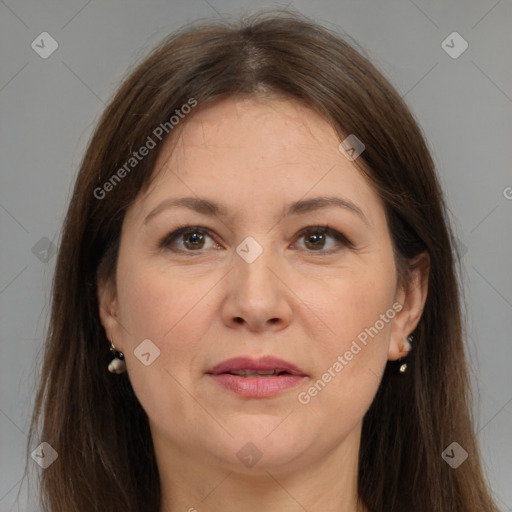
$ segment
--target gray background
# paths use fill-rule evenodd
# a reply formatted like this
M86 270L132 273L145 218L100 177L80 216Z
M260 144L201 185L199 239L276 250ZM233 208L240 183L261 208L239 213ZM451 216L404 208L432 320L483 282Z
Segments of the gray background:
M422 127L434 156L464 257L462 275L467 296L468 335L475 395L475 415L485 469L502 510L512 510L512 415L512 342L512 279L511 275L512 161L512 69L510 56L512 45L512 4L510 0L410 1L293 1L289 3L210 0L174 1L0 1L1 55L0 94L1 121L0 258L0 511L38 509L22 495L19 504L15 503L26 459L24 449L44 333L48 321L50 287L55 263L54 246L58 246L61 226L78 166L96 120L129 67L142 58L164 35L185 24L204 18L232 17L264 7L292 7L325 25L355 38L405 98ZM449 56L441 43L456 30L470 45L457 59ZM44 60L30 46L45 31L58 42L58 49ZM447 41L456 50L461 48L460 43Z

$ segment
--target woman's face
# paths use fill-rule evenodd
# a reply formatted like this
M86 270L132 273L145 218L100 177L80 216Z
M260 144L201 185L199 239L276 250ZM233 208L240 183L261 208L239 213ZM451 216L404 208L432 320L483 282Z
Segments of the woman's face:
M179 126L172 146L168 141L159 156L154 183L129 207L123 223L115 291L102 284L99 295L102 322L117 348L124 352L130 381L149 418L156 451L241 471L295 469L321 461L336 453L357 451L362 420L375 395L387 360L406 355L399 348L413 328L410 310L402 306L406 296L397 288L397 277L390 236L381 199L350 160L339 149L339 140L331 126L315 112L293 101L278 99L228 99L202 110ZM215 213L208 203L217 204ZM330 228L322 233L318 226Z

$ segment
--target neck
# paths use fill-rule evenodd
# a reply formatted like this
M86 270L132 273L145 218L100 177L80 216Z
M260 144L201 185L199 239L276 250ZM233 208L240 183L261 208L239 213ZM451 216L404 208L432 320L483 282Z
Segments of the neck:
M355 429L350 435L357 438L348 439L331 451L314 458L300 455L285 465L263 465L263 459L250 469L244 471L238 467L222 461L207 458L204 453L197 458L188 451L186 455L153 432L153 440L159 470L162 496L160 512L211 512L220 510L227 512L243 511L248 512L302 512L306 511L339 512L368 512L357 500L357 478L360 429Z

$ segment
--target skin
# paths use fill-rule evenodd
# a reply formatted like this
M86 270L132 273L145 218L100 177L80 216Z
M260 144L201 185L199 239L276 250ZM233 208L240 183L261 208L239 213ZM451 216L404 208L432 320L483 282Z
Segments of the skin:
M149 418L162 487L162 512L179 511L327 511L360 512L357 503L357 468L362 420L376 393L387 361L407 356L405 340L418 323L426 298L428 265L419 265L406 289L398 288L396 268L382 201L365 176L338 150L339 138L326 120L296 101L274 97L228 99L202 109L176 129L175 136L161 148L153 184L128 207L123 225L115 287L111 281L99 283L100 318L109 338L124 352L130 381ZM309 374L299 386L269 398L244 398L222 388L204 373L218 362L240 355L273 355L295 364ZM403 307L308 404L299 403L298 394L308 390L350 347L357 335L373 324L396 302ZM333 207L283 218L286 205L294 201L325 195L347 198L363 210L367 223L349 209ZM209 216L183 208L165 209L144 223L146 216L164 200L187 196L206 198L224 204L229 215ZM310 234L297 235L304 227L326 224L345 235L354 247L344 246L328 235L316 250ZM196 250L197 241L190 232L161 249L159 241L177 229L179 224L203 227L207 234ZM238 255L235 248L249 235L264 249L261 255L250 264ZM143 339L151 339L161 354L147 367L133 353ZM236 453L250 441L263 456L253 467L246 467Z

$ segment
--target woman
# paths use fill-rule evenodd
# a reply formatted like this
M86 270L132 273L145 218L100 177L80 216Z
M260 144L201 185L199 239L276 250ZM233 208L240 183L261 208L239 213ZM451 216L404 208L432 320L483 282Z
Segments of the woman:
M55 275L52 313L31 438L31 449L44 440L59 456L41 475L42 501L48 511L253 511L491 512L497 510L483 476L473 426L451 231L434 167L420 130L399 95L373 65L339 37L309 21L292 14L263 14L239 25L205 24L169 36L124 82L100 120L83 161L66 218Z

